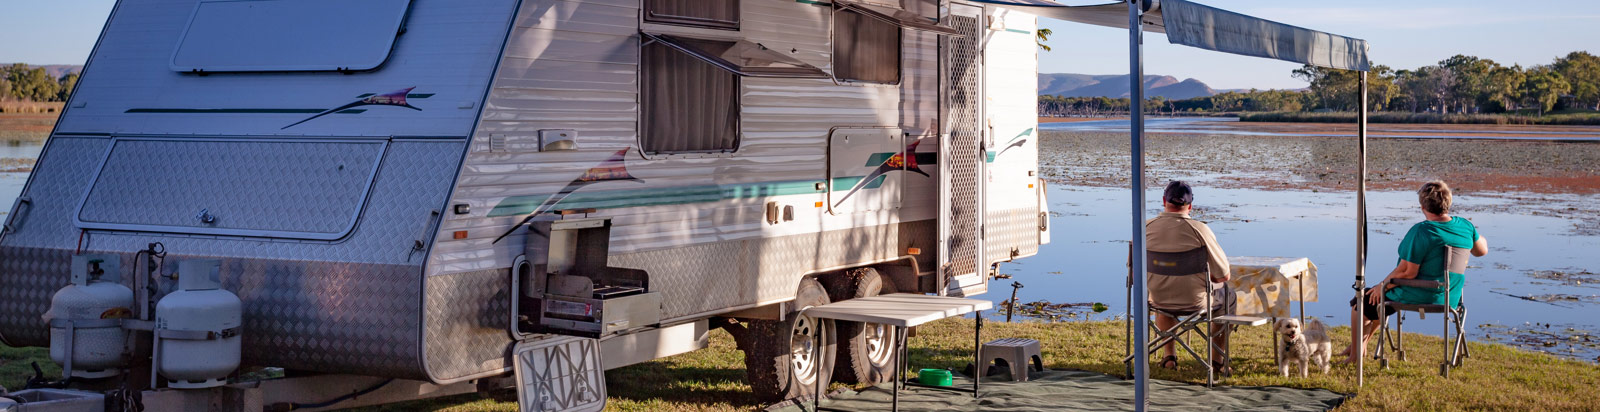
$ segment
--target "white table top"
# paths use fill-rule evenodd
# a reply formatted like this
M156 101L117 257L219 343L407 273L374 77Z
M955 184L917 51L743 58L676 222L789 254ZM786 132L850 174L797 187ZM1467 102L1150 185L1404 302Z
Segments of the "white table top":
M1230 256L1228 259L1230 266L1254 267L1263 268L1267 267L1276 268L1284 268L1283 275L1287 277L1295 277L1305 272L1310 260L1304 257L1268 257L1246 256Z
M992 302L984 300L912 294L891 294L851 299L840 302L809 308L804 311L805 315L819 318L881 324L902 327L915 326L941 319L994 308Z

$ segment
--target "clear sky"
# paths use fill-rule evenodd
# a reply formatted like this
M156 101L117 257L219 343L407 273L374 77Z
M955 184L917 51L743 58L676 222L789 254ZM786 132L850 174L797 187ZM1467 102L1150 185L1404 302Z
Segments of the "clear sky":
M1397 68L1411 68L1434 63L1455 54L1469 54L1507 64L1535 65L1548 63L1555 57L1578 49L1600 54L1600 0L1505 1L1501 0L1424 0L1418 1L1348 0L1317 2L1298 0L1200 0L1205 4L1300 26L1369 40L1373 62ZM0 62L24 62L36 64L82 64L91 50L114 0L7 0L0 16ZM1146 73L1199 79L1218 89L1305 87L1303 83L1288 76L1296 64L1203 51L1168 44L1163 34L1149 34L1146 38ZM1041 73L1127 74L1127 31L1079 24L1044 20L1041 25L1056 32L1049 43L1055 50L1041 54ZM1078 5L1104 2L1100 0L1059 0L1064 3Z
M1429 65L1457 54L1473 55L1505 64L1537 65L1550 63L1555 57L1580 49L1600 54L1600 0L1505 1L1501 0L1422 0L1418 1L1362 0L1317 1L1293 0L1198 0L1199 3L1289 24L1367 40L1373 62L1399 69ZM1306 84L1289 76L1299 64L1212 52L1168 44L1164 34L1148 33L1146 37L1145 73L1198 79L1217 89L1274 88L1301 88ZM1040 71L1045 73L1128 74L1128 31L1041 19L1041 26L1055 31L1049 43L1055 51L1041 53ZM1077 5L1106 3L1098 0L1058 0L1065 4Z

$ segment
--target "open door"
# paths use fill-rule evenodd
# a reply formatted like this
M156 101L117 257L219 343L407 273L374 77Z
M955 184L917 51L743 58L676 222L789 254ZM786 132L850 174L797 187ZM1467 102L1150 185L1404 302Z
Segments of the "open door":
M988 278L978 270L983 239L980 235L984 169L987 156L983 145L982 78L983 8L952 3L945 24L960 32L961 36L942 36L940 42L940 69L942 84L941 108L944 125L941 135L940 160L939 279L947 295L966 296L986 292Z

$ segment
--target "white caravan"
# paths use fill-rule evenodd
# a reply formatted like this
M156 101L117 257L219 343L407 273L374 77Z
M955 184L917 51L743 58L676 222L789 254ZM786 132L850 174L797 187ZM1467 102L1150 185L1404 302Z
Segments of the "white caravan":
M94 370L74 368L75 385L92 385L92 376L149 374L151 333L158 300L178 289L179 261L220 260L215 279L242 302L242 325L225 331L240 339L243 366L399 379L429 395L511 374L519 354L562 354L562 367L604 388L600 371L702 348L708 329L727 327L745 348L753 386L766 399L794 398L818 379L873 381L889 367L883 328L841 324L836 345L811 349L809 335L829 327L795 314L801 307L889 291L966 296L983 293L995 264L1035 254L1048 237L1043 184L1037 176L1035 16L952 0L120 0L113 11L76 87L0 237L0 339L10 346L51 346L51 330L67 324L43 318L75 270L129 287L137 297L132 307L92 315L123 320L130 362ZM263 402L303 402L317 390L284 384ZM168 377L145 384L147 402L187 384ZM566 408L594 401L596 393L576 391Z

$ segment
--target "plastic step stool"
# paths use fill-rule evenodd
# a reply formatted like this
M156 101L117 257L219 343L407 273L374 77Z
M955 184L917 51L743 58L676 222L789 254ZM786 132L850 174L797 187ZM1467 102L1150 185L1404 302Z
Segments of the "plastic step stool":
M1010 369L1013 380L1020 382L1027 381L1029 377L1030 363L1034 371L1043 371L1041 350L1039 341L1033 339L1019 338L1005 338L991 341L983 345L980 351L980 357L984 365L979 370L985 370L997 360L1003 360Z

